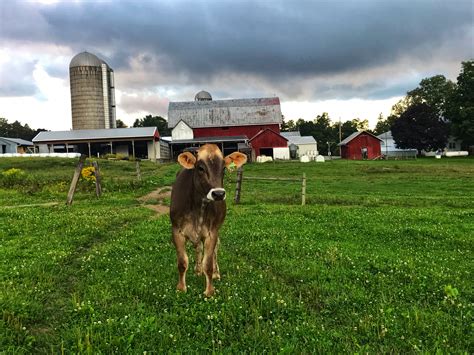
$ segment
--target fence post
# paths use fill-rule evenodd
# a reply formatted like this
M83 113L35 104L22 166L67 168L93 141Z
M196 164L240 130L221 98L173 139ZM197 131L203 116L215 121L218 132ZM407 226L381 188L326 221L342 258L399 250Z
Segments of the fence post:
M237 170L237 178L236 187L235 198L234 200L235 204L239 204L240 203L241 191L241 187L243 176L243 168L241 167L240 166Z
M306 175L307 174L303 173L302 184L302 206L304 206L306 201Z
M101 183L101 179L99 167L97 162L95 160L93 163L95 179L96 191L96 196L99 197L101 196L102 192Z
M136 168L137 180L140 181L141 181L141 174L140 167L140 163L137 159L136 164Z
M79 179L86 156L85 155L81 155L81 156L75 170L73 177L67 197L67 201L66 203L67 205L71 205L73 200L74 195Z

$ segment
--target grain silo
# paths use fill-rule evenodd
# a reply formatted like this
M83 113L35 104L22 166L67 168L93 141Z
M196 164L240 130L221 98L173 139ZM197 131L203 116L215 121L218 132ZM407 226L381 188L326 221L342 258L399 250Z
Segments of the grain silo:
M78 53L71 61L69 66L70 74L71 104L72 112L72 125L74 130L85 129L93 129L116 128L115 109L114 77L112 69L102 60L93 54L86 52Z

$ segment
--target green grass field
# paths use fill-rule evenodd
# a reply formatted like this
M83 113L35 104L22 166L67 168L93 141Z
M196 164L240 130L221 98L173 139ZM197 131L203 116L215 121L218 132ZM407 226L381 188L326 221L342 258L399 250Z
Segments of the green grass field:
M474 159L452 159L408 161L334 161L321 164L282 163L250 164L244 167L244 176L300 177L305 171L307 178L307 206L300 206L301 185L296 182L244 181L241 205L232 205L235 174L228 174L224 180L228 193L228 215L221 233L220 264L222 280L215 283L218 295L209 299L203 298L204 278L189 273L187 294L176 293L177 272L174 248L170 241L169 216L158 216L137 199L159 187L171 184L178 168L175 164L156 165L149 162L142 162L143 181L136 181L134 162L100 161L105 193L101 199L94 198L93 185L82 180L72 206L64 205L76 161L56 159L0 159L0 303L2 311L0 326L0 353L148 353L177 352L396 353L416 352L469 353L474 352L474 259ZM9 176L5 172L12 168L22 169L17 175Z

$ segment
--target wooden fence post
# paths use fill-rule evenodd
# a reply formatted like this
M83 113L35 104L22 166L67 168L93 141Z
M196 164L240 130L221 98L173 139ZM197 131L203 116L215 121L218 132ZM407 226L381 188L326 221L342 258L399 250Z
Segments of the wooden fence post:
M240 203L241 191L241 187L243 176L243 168L241 167L240 166L237 170L237 178L236 187L235 198L234 200L235 204L239 204Z
M101 182L101 177L99 167L97 162L95 160L93 163L95 179L96 191L96 196L99 197L100 197L102 193Z
M302 206L304 206L306 201L306 175L307 174L303 173L302 184Z
M73 200L74 194L79 180L86 156L85 155L81 155L81 156L75 170L68 194L67 199L67 205L71 205Z
M140 181L141 181L141 174L140 167L140 163L137 159L136 164L136 170L137 180Z

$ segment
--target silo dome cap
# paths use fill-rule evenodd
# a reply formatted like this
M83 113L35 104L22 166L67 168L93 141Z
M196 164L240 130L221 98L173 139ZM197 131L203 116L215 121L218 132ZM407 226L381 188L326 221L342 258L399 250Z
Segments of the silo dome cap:
M211 101L212 99L212 97L210 93L206 91L203 90L199 92L195 95L195 101Z
M91 53L87 52L82 52L73 57L71 61L69 66L70 68L75 67L82 66L86 66L101 67L103 61L101 61L98 57Z

